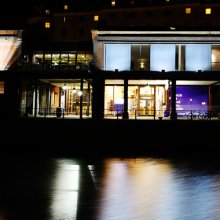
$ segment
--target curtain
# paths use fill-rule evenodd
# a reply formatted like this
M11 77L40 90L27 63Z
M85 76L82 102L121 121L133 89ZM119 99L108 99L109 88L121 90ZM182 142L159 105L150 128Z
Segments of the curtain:
M105 70L111 70L115 71L115 69L118 69L118 71L129 70L130 70L131 58L131 45L129 44L106 44L105 47Z
M186 45L185 62L185 70L187 71L210 70L211 68L211 45L207 44L194 44L192 45Z
M175 69L175 54L176 54L175 50L176 46L173 44L155 44L150 46L150 70L153 71L159 71L163 70L168 71L174 71Z

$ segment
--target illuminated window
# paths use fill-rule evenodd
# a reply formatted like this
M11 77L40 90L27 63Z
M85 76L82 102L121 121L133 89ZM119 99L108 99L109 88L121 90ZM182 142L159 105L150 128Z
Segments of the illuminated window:
M4 94L4 82L0 81L0 94Z
M211 14L211 8L206 8L205 10L205 14Z
M45 28L50 28L50 22L45 22Z
M99 20L99 16L97 15L94 16L94 21L98 21Z
M63 20L65 24L66 21L66 17L64 15Z
M115 6L116 3L115 0L112 0L111 3L112 6Z
M46 15L49 15L50 14L50 10L46 9L45 12Z
M191 8L186 8L185 10L185 14L191 14Z
M66 3L64 6L64 10L68 10L68 5Z

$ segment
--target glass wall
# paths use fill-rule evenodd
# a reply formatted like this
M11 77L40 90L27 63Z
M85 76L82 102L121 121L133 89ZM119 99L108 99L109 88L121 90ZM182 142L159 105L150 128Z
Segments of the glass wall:
M41 79L36 85L32 82L28 82L24 83L22 91L21 104L21 115L32 117L58 117L57 112L61 113L60 117L71 117L75 118L92 117L92 88L91 79L68 79L70 80L62 79Z
M106 44L105 47L105 70L111 70L115 71L116 69L120 71L129 70L130 70L131 62L131 45L129 44Z
M185 46L185 70L188 71L196 71L200 70L205 71L211 70L211 45L207 44L190 44Z
M41 66L46 69L59 69L63 70L67 69L78 70L86 70L90 68L92 64L93 58L93 56L91 52L83 51L75 51L61 52L57 51L51 52L39 51L34 53L32 59L32 63Z
M136 118L140 116L144 117L149 116L158 117L163 115L166 108L166 90L167 86L166 86L168 82L165 80L129 80L128 83L128 111L130 116Z
M169 87L166 86L168 82L165 80L128 80L128 108L129 118L145 117L156 117L163 116L165 110L167 106L166 99L167 94L165 93L169 90L165 90ZM123 80L105 80L105 98L104 96L105 103L105 117L110 117L121 116L123 112L124 108L124 84Z
M156 44L150 46L150 70L153 71L160 71L164 70L167 71L171 71L175 70L175 64L176 46L173 44Z
M220 45L202 44L105 44L105 70L110 70L115 71L116 69L120 71L130 70L134 70L167 71L199 71L220 70Z
M104 110L105 116L121 116L123 112L124 108L124 81L122 80L105 80L105 85L104 104Z

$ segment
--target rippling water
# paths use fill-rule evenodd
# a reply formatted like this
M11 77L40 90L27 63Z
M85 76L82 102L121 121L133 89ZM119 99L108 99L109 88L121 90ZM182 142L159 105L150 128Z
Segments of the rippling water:
M1 157L0 166L0 220L20 219L27 220L35 219L42 220L76 220L80 219L87 220L91 219L98 220L215 220L220 220L220 161L216 158L198 158L182 159L144 157L142 158L103 158L89 159L65 158L50 158L23 156Z

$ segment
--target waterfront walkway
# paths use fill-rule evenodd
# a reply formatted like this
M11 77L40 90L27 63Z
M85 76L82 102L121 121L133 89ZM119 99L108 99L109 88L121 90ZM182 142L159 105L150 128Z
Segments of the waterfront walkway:
M1 151L8 150L53 153L59 153L79 155L103 155L107 154L120 155L131 155L155 152L167 152L171 151L177 153L184 151L196 152L200 153L208 151L210 152L214 151L220 147L220 121L195 120L109 120L96 120L92 119L76 120L48 119L32 118L1 118L1 132L0 136L1 142Z

